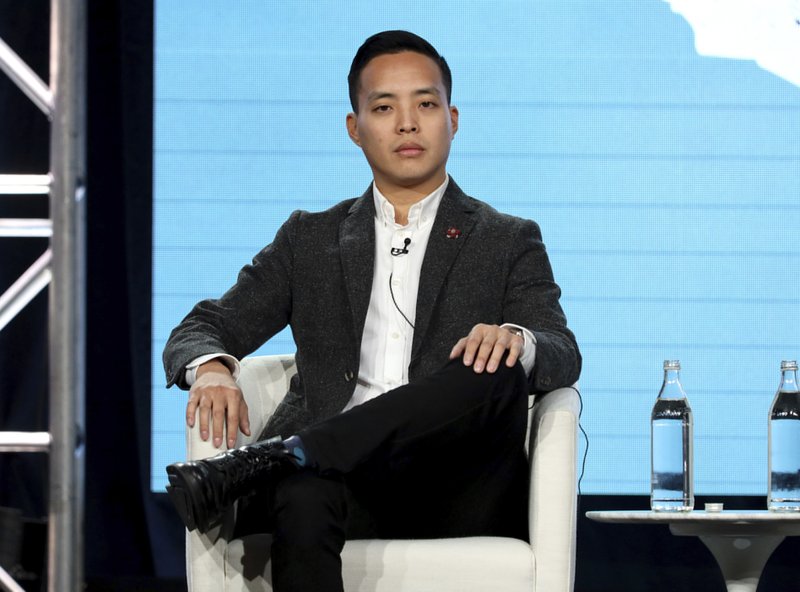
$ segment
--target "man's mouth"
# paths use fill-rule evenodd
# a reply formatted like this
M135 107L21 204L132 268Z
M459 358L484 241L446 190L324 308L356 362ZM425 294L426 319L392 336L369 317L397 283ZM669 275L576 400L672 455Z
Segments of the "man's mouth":
M395 152L402 156L410 157L417 156L423 153L424 149L419 145L415 143L404 143L394 150Z

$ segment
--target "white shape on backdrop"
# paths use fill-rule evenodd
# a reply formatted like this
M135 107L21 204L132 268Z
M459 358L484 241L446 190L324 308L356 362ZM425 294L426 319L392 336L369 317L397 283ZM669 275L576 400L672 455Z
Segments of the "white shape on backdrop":
M698 53L703 56L748 60L753 60L763 69L800 87L800 0L664 0L671 5L672 11L683 16L690 23L695 35L695 46Z

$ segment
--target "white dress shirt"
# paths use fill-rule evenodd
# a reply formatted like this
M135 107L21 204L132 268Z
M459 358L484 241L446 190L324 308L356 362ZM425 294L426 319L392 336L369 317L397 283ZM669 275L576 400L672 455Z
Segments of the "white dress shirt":
M395 222L395 209L373 182L373 197L375 205L375 248L372 290L361 342L359 373L354 392L344 411L376 397L387 391L407 383L415 320L417 295L422 264L436 213L449 181L449 175L442 184L430 194L410 207L407 224L401 225ZM186 381L190 386L196 379L196 370L202 364L217 357L232 369L235 380L239 373L239 361L227 354L208 354L197 358L187 365ZM529 329L511 324L505 326L522 329L524 342L520 360L527 374L531 372L535 359L535 338Z
M345 410L371 399L387 391L407 383L416 312L416 302L423 259L437 210L449 180L449 176L436 190L409 208L407 225L395 223L395 208L381 193L373 182L373 195L375 206L375 249L372 291L361 342L359 375L354 393Z

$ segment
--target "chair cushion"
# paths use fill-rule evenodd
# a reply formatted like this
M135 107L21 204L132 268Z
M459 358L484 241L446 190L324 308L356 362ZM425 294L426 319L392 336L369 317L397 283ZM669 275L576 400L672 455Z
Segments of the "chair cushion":
M426 540L366 540L348 541L342 554L344 583L346 592L485 592L489 590L502 590L506 592L529 592L534 588L535 574L535 563L529 544L515 539L494 537L470 537L466 538ZM254 535L231 541L227 548L227 564L232 568L226 576L226 590L270 591L268 557L270 535Z

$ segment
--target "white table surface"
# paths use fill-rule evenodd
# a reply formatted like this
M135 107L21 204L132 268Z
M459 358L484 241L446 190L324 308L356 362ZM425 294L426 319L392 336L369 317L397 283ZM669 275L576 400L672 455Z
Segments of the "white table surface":
M673 534L679 536L698 536L713 554L721 570L729 592L755 592L764 566L772 553L785 537L800 535L800 512L772 512L765 510L724 510L720 512L695 511L689 512L656 512L648 510L617 510L613 511L591 511L586 513L586 517L599 522L629 524L667 524Z
M611 510L607 511L588 511L585 516L597 521L608 522L660 522L665 523L691 521L726 522L734 521L751 522L790 522L800 523L800 512L774 512L766 510L723 510L719 512L708 512L704 510L696 510L689 512L678 512L643 510Z

